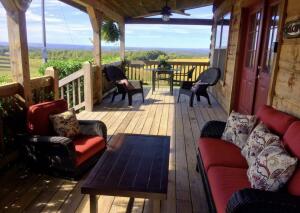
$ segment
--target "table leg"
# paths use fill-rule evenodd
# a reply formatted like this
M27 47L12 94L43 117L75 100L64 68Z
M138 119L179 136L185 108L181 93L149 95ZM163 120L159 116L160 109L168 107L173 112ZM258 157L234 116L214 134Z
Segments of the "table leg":
M161 204L160 200L153 200L153 213L160 213L160 204Z
M172 96L173 94L173 82L174 84L173 79L174 77L172 73L171 75L170 84L170 92Z
M152 95L155 90L155 83L156 79L155 78L155 71L152 71Z
M95 195L90 195L90 213L98 213L98 203L97 196Z

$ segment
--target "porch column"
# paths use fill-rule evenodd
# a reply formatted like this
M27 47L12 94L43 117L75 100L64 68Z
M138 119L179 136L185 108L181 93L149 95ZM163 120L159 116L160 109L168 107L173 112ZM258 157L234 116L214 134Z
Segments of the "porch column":
M93 48L94 62L97 66L99 68L97 68L94 76L96 82L95 87L97 88L93 88L98 92L96 92L97 96L97 101L101 101L102 100L103 92L103 84L102 73L101 64L102 66L101 59L101 31L103 16L103 14L97 10L90 6L86 6L87 10L93 30Z
M120 57L122 61L125 60L125 22L123 21L121 22L119 22L120 36Z
M13 80L21 84L23 88L23 94L25 103L28 107L32 102L32 97L30 83L30 73L29 66L28 47L27 39L26 22L26 18L25 13L29 6L32 0L0 0L6 10L7 14L7 19L9 42L9 46L11 66Z

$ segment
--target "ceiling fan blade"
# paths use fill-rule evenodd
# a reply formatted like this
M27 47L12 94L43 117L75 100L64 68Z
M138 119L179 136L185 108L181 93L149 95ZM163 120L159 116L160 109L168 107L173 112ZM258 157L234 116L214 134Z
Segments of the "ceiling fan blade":
M189 16L192 15L184 12L185 11L178 10L171 10L172 13L180 14L181 15Z
M152 16L161 15L161 11L153 11L147 14L133 17L134 18L143 18Z

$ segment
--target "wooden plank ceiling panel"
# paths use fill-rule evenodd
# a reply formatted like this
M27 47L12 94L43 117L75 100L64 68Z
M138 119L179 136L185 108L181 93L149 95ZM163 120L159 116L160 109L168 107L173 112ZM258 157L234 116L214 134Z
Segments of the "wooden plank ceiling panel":
M135 17L149 14L155 11L161 10L161 8L165 6L166 3L165 0L125 0L127 1L121 0L102 0L102 1L106 6L110 8L124 17ZM213 0L168 0L168 4L172 9L181 10L196 8L198 7L205 6L212 4ZM100 1L101 3L101 0L97 0Z

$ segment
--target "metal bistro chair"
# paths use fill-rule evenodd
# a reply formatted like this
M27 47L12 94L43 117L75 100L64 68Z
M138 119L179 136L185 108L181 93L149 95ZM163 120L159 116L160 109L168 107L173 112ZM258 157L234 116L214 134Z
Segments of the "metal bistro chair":
M196 67L192 67L187 73L174 73L173 80L173 82L182 82L188 80L186 81L191 81L191 80L193 76L194 70L195 72ZM176 79L176 77L179 77L179 80Z
M197 101L200 101L200 96L202 96L206 98L208 102L209 105L211 105L210 99L207 90L208 87L216 85L219 80L221 76L221 72L219 68L213 67L212 68L208 68L208 69L201 73L196 82L189 81L185 81L181 82L178 98L177 103L180 99L180 95L183 94L190 96L190 107L193 107L193 103L195 95L196 95L197 99Z

